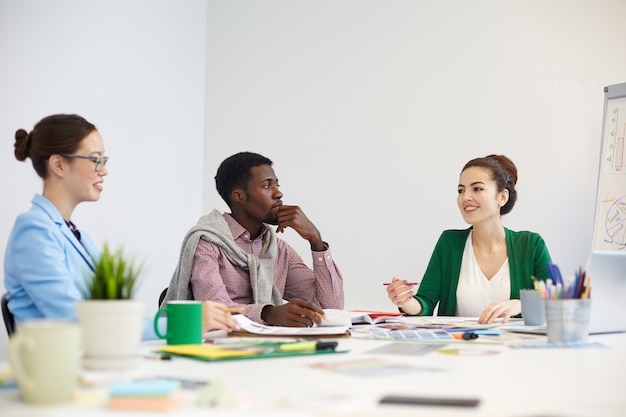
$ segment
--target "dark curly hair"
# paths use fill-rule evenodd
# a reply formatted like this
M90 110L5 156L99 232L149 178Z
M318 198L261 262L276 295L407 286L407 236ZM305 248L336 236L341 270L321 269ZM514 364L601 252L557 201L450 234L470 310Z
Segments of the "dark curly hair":
M471 167L481 167L490 170L492 179L496 182L499 192L507 189L509 193L509 198L506 204L500 208L500 214L504 215L510 212L513 208L517 199L517 192L515 188L518 178L517 173L517 169L513 162L507 157L503 155L498 155L492 154L485 157L477 158L473 159L466 163L461 172Z
M250 152L240 152L229 157L220 164L215 177L216 189L230 209L231 207L231 194L233 190L239 188L246 189L248 183L252 176L251 169L256 166L274 164L271 160L259 154Z

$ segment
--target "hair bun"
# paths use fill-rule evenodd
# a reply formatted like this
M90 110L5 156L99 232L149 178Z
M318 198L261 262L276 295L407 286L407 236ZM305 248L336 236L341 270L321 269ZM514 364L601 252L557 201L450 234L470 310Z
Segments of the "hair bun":
M27 133L24 129L18 129L15 133L15 137L14 152L16 159L20 161L24 161L29 155L31 140L31 135Z

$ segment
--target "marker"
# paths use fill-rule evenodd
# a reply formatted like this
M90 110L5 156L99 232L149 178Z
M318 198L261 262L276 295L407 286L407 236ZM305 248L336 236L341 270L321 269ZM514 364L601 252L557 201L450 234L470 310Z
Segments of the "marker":
M541 293L543 298L546 299L548 298L547 294L547 290L545 281L541 280L539 283Z
M590 298L590 291L591 279L591 275L588 275L587 278L587 282L583 292L582 293L580 297L582 299L586 299Z
M466 332L451 333L451 335L454 339L459 340L463 340L467 341L476 339L480 336L478 334L472 331L464 331Z
M464 332L462 335L463 340L473 340L478 338L480 336L476 333L471 331L469 332Z
M285 352L315 351L324 350L333 350L337 347L337 342L306 341L308 342L298 342L283 344L280 345L279 350Z
M157 360L162 361L168 361L172 359L172 357L168 355L145 355L144 358L145 359Z

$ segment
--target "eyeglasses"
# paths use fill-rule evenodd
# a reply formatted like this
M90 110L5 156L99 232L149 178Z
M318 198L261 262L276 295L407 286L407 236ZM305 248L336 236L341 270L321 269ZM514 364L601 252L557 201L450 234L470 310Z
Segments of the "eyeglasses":
M95 163L95 171L98 172L102 170L110 158L107 156L98 157L94 156L89 156L73 154L62 154L63 157L70 158L75 158L86 159L91 161Z

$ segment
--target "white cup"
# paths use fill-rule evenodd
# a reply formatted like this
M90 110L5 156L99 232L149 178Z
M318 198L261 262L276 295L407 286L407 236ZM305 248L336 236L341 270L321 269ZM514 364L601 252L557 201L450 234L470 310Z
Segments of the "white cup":
M10 339L8 354L10 363L15 374L18 385L25 401L34 404L55 404L71 401L79 372L80 350L80 330L77 324L61 321L39 319L20 323L15 334Z

